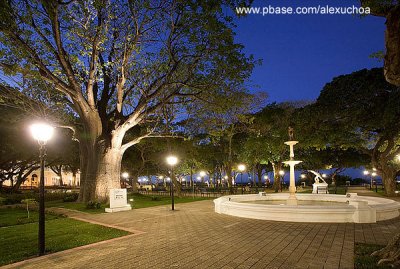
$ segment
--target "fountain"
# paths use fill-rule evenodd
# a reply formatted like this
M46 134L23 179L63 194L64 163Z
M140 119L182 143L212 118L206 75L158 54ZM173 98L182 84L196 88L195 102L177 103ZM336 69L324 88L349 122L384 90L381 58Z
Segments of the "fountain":
M327 184L323 179L320 174L312 170L309 171L315 175L312 194L302 194L296 193L295 180L295 165L302 162L294 159L294 145L300 142L294 140L293 132L293 128L289 127L289 141L283 142L290 147L290 160L283 162L290 166L290 178L289 193L280 193L268 194L264 192L257 194L224 196L214 200L215 210L216 213L225 214L240 217L267 220L299 222L365 223L373 223L394 218L400 216L400 203L392 200L378 197L358 196L357 193L348 193L345 195L327 194ZM319 193L319 188L326 188L324 194Z
M289 193L289 197L286 202L287 205L297 205L296 191L295 180L295 168L294 170L295 165L296 165L302 162L294 160L294 145L295 145L300 142L298 141L294 141L294 131L292 127L289 127L289 141L284 142L284 144L288 145L290 148L290 155L289 153L290 159L291 160L282 162L290 166L290 174Z

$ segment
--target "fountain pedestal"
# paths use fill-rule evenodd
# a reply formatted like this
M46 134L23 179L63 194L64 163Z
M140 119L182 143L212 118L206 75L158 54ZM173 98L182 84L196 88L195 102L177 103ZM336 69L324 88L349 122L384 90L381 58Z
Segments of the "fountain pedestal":
M290 166L290 174L289 193L289 197L286 203L288 205L297 205L297 199L295 193L296 193L295 178L295 171L294 167L298 164L302 162L303 161L300 161L294 160L294 146L299 142L297 141L287 141L283 143L290 146L290 159L291 160L282 162Z

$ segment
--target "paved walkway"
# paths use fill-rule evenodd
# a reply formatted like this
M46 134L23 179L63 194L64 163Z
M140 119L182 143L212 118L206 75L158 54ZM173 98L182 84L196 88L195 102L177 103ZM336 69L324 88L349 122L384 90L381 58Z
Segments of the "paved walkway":
M115 213L94 215L74 212L68 213L72 217L120 228L131 231L132 235L44 256L7 266L6 268L168 268L225 268L353 268L354 242L385 244L400 229L400 218L371 224L327 224L279 222L238 218L214 213L212 201L201 201L185 204L177 204L175 213L166 206L162 206Z

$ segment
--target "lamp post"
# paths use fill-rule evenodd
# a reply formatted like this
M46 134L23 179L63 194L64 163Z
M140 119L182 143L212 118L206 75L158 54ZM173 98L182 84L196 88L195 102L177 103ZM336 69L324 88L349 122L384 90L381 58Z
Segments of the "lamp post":
M174 186L173 182L174 178L174 167L177 163L178 161L177 157L171 155L166 158L167 164L170 165L171 169L171 180L170 184L171 196L171 202L172 210L174 210Z
M374 177L378 175L377 174L376 172L372 172L371 175L371 180L370 185L372 189L373 179ZM375 188L377 193L377 185L375 180L375 185L376 187Z
M199 174L201 179L201 183L204 183L204 177L206 176L206 172L204 171L200 171Z
M366 177L371 173L367 170L364 170L363 173ZM370 191L372 187L372 176L371 174L370 181Z
M33 137L38 142L39 146L40 170L40 175L39 198L39 220L38 243L39 241L38 247L38 251L40 256L45 253L45 215L44 192L44 188L45 184L44 179L44 172L46 152L46 147L47 141L51 139L54 131L53 127L44 123L38 123L30 125L30 130Z
M268 183L268 179L269 181L268 175L264 175L265 186L268 188L269 184Z
M126 182L127 182L129 177L129 173L125 172L124 171L121 175L124 180L123 184L126 188Z
M240 170L241 176L242 193L243 195L243 181L242 177L243 175L243 171L245 171L246 167L244 164L239 164L238 167L239 172Z
M282 169L281 171L280 169L279 174L281 178L281 185L280 183L281 189L281 193L282 191L282 186L284 182L284 177L283 177L285 173Z

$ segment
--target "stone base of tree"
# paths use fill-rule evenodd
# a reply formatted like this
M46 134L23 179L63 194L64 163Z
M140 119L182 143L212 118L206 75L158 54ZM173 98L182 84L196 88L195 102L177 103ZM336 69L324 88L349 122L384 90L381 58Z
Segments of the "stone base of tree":
M131 205L127 205L123 207L109 208L105 208L105 212L110 213L123 211L127 211L132 209Z

